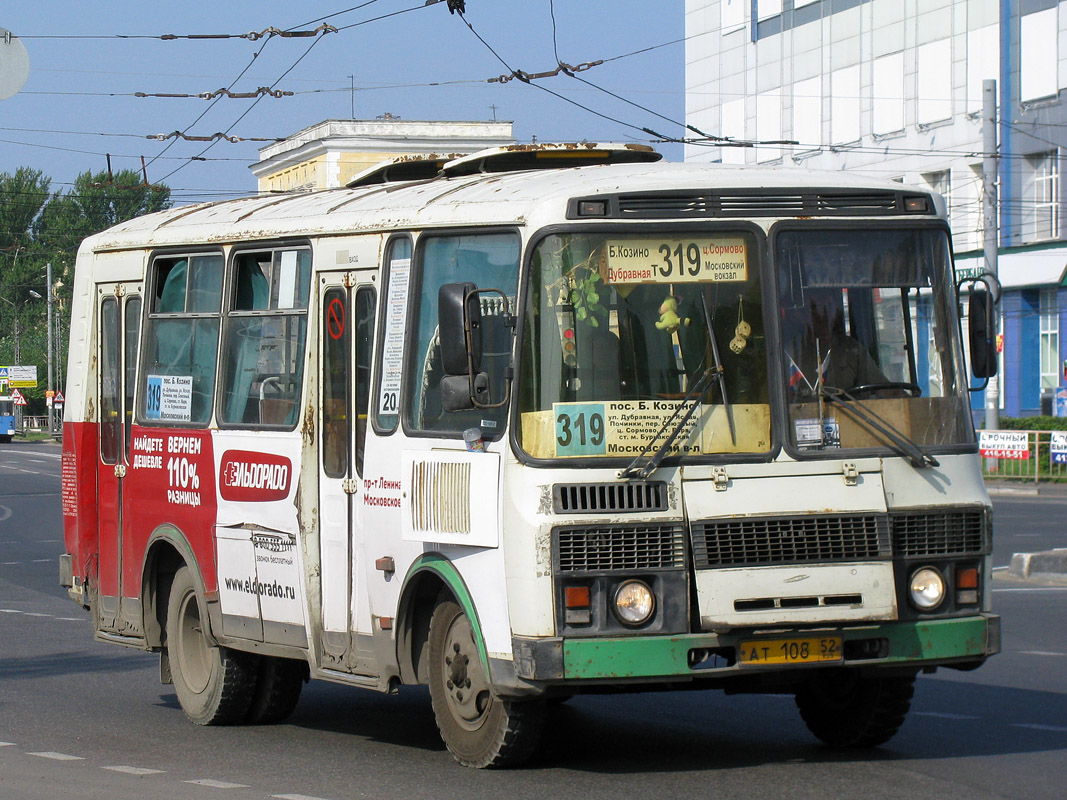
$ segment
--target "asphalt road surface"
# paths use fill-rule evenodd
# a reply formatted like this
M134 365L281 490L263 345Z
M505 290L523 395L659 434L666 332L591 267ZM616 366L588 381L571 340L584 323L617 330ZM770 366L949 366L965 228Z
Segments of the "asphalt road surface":
M57 557L63 550L59 506L59 450L54 445L0 445L0 796L3 800L265 798L539 798L877 797L1063 798L1067 770L1067 587L997 581L995 607L1003 617L1004 652L975 672L942 671L919 679L913 710L899 734L884 748L839 754L822 746L807 732L789 696L727 696L714 691L579 697L552 710L541 754L527 768L502 772L469 770L454 763L437 736L426 691L407 687L395 697L318 682L309 684L294 715L284 725L203 729L185 721L171 687L159 684L157 657L92 641L89 620L57 584ZM1066 545L1067 497L996 497L996 564L1006 566L1012 552Z

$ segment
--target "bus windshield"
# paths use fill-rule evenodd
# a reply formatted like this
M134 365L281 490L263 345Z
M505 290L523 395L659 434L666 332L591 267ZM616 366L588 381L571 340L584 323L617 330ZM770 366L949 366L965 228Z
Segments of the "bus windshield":
M874 428L880 423L922 447L970 443L973 435L967 408L963 360L955 337L956 321L948 235L939 230L840 230L812 229L784 231L775 239L788 419L787 441L799 452L878 447L888 443Z
M903 229L829 230L824 227L779 232L773 249L779 296L772 314L762 304L760 251L755 235L746 230L625 234L576 232L547 235L533 250L526 303L517 398L520 442L527 455L538 459L594 457L681 456L767 453L771 448L771 380L781 382L786 405L784 444L800 459L850 448L901 453L901 439L908 450L972 442L956 325L948 239L944 231ZM772 351L769 336L783 345Z
M609 233L560 233L543 238L533 252L526 303L518 396L521 447L533 458L600 457L633 457L677 434L666 454L764 453L771 448L767 355L757 238L747 230L711 231L623 234ZM700 410L686 419L680 408L700 401Z

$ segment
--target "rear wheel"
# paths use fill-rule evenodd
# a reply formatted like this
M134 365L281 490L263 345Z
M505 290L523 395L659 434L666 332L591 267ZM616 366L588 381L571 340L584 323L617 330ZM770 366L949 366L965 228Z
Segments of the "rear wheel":
M913 694L915 677L864 677L855 669L820 671L797 690L795 699L802 718L811 732L828 745L839 748L858 747L874 747L885 743L897 733L907 714Z
M496 696L490 686L486 667L481 658L470 622L460 606L453 601L448 600L438 603L431 620L429 641L430 653L429 675L431 700L437 723L447 748L461 764L478 768L513 766L527 759L536 748L544 722L544 703L540 701L517 701Z
M260 657L255 691L244 721L253 724L270 724L280 722L288 718L297 705L308 669L303 661L272 657Z
M255 689L257 660L253 655L210 644L204 631L203 611L189 568L183 567L174 575L169 598L166 630L169 659L175 690L184 713L192 722L202 725L221 725L241 722L249 709Z

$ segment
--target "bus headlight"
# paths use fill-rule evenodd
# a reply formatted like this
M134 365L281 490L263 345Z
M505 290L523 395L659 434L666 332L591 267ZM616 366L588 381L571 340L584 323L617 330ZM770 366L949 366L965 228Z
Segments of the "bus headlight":
M931 611L939 606L945 597L946 587L944 578L938 570L931 567L925 567L915 571L912 575L909 584L909 598L914 607L920 611Z
M655 608L655 597L653 592L647 584L639 580L629 580L620 585L615 594L614 600L615 614L623 624L630 626L638 626L647 622L653 615Z

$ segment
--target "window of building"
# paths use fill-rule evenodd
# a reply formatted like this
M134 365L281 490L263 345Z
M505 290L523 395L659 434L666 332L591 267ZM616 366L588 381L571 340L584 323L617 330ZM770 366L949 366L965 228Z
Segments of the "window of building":
M1028 226L1033 240L1055 239L1059 237L1059 164L1057 151L1050 151L1026 157L1027 163L1030 173L1030 204Z
M817 77L797 82L793 85L793 121L792 136L799 144L796 149L800 152L819 148L822 143L822 105L821 78Z
M782 137L782 106L781 89L778 88L758 94L756 99L756 137L761 142L781 141ZM781 157L781 145L762 144L757 147L756 157L758 162L772 161Z
M235 254L233 261L234 280L228 305L222 373L219 419L220 423L256 427L294 427L298 419L303 375L311 269L311 251L307 248L279 248Z
M831 78L831 141L836 144L852 142L860 139L860 67L857 65L833 71Z
M740 98L723 103L720 108L721 118L721 132L722 136L738 140L745 140L745 98ZM737 147L720 147L722 164L745 164L745 148Z
M1039 300L1040 326L1040 352L1041 388L1058 388L1060 371L1059 362L1059 323L1058 292L1056 288L1041 289Z
M771 17L782 13L783 9L783 0L757 0L757 17L758 21L762 21Z
M223 258L221 254L191 254L154 258L149 272L152 295L148 298L149 310L145 333L145 356L140 384L140 419L147 422L206 425L210 418L213 404L222 294Z
M1058 11L1056 6L1042 11L1021 16L1020 33L1020 100L1024 102L1055 96L1058 92Z
M917 121L921 126L952 118L952 97L951 42L949 38L918 46L917 91Z
M904 110L904 53L895 53L873 60L873 113L872 132L877 135L883 135L903 130L905 125Z
M721 0L720 5L720 21L721 33L727 34L744 27L746 19L746 8L750 3L751 0Z
M999 25L995 24L967 32L967 113L980 113L983 107L983 84L985 79L998 79L1000 66Z
M504 430L505 408L477 408L467 411L449 412L442 409L440 385L444 376L438 326L438 308L439 290L443 284L471 280L479 289L498 288L506 294L513 310L517 287L520 240L515 233L489 233L424 237L421 241L411 307L412 315L408 325L411 341L408 347L403 394L405 429L441 435L460 435L467 428L480 426L486 438L494 438ZM490 401L497 402L504 399L506 370L511 361L513 333L506 319L502 300L498 294L487 293L480 296L482 319L482 371L488 375Z

